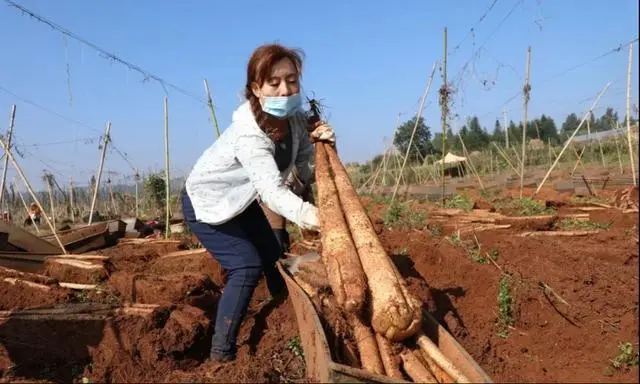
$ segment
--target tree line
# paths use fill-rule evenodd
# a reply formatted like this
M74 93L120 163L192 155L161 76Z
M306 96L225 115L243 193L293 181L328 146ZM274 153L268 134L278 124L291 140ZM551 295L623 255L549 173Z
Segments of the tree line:
M506 135L508 131L510 145L519 145L522 141L522 122L517 124L511 120L506 127L496 118L491 132L482 124L477 116L470 116L459 131L459 137L449 128L446 135L447 151L460 153L464 152L460 139L462 139L468 152L485 150L494 142L502 146L507 142ZM552 117L543 114L527 123L526 136L527 140L537 139L547 144L558 145L565 141L580 124L581 118L575 113L569 113L559 128ZM415 161L421 161L429 155L442 156L442 134L437 128L432 136L432 129L425 124L424 120L421 116L418 120L418 125L411 145L410 160ZM596 118L592 113L581 129L580 133L586 133L588 128L592 133L616 129L618 124L626 127L626 118L620 119L618 114L613 108L607 107L603 115ZM409 145L410 138L416 124L416 116L400 125L397 129L393 139L394 146L400 153L405 154ZM638 122L631 118L631 124Z

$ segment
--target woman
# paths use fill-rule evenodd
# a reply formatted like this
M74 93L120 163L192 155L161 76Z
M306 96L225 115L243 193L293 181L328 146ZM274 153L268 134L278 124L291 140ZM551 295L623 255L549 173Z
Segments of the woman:
M280 246L258 202L257 197L270 209L305 229L319 230L317 208L291 192L284 182L294 166L303 182L311 180L313 173L310 163L313 155L313 146L309 138L305 116L301 109L300 81L303 58L299 52L276 44L268 44L256 49L249 60L245 90L246 101L233 114L232 123L216 141L199 158L187 179L182 204L185 221L193 233L220 264L227 274L227 282L218 305L211 350L211 359L220 363L235 360L237 334L255 288L263 273L272 298L282 298L286 293L286 286L275 265L281 254ZM311 134L314 139L335 142L335 136L331 127L321 122Z

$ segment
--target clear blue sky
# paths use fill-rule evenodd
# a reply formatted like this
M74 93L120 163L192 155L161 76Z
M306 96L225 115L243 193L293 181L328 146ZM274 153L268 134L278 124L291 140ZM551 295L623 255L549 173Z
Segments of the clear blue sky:
M462 118L475 113L491 131L496 118L502 119L501 105L522 88L528 44L532 49L530 117L548 113L560 125L568 112L583 113L606 81L614 81L596 114L600 115L608 104L624 115L627 49L567 72L574 65L584 63L638 36L638 0L581 1L577 0L499 0L471 35L470 31L494 0L414 1L265 1L73 0L18 0L19 4L195 95L203 96L203 78L208 77L222 130L227 127L243 86L247 58L258 44L275 41L302 48L306 54L303 87L327 104L329 119L337 131L341 156L344 161L363 161L382 151L384 137L391 138L399 112L404 121L414 115L433 63L443 57L443 28L449 27L449 79L462 79L452 109ZM0 111L7 117L11 104L17 104L16 141L25 156L21 163L33 183L40 186L41 170L48 169L65 183L71 175L80 184L86 184L99 163L98 144L73 143L39 146L33 144L75 140L100 135L107 121L111 119L113 141L141 171L164 167L162 87L155 81L142 82L142 75L104 58L93 49L67 37L66 43L61 34L0 1ZM206 106L169 88L171 168L179 175L187 172L204 149L215 140ZM424 115L429 125L439 131L439 110L435 93L442 80L437 71ZM108 152L105 169L128 175L133 171L116 152ZM95 129L73 124L26 103L1 89L7 90L61 115L83 122ZM512 120L522 120L522 100L519 96L506 105ZM638 44L634 44L633 103L638 101ZM460 71L481 44L485 43L465 72ZM0 118L0 128L6 133L8 118ZM67 63L70 69L71 95L68 89ZM496 84L485 89L483 79Z

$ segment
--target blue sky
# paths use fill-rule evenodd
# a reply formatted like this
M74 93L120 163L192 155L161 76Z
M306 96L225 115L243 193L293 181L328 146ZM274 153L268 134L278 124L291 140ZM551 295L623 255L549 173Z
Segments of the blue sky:
M203 78L208 78L222 130L229 124L232 112L240 103L239 92L243 89L246 62L253 49L261 43L276 41L303 49L306 55L303 88L326 103L328 116L337 133L342 161L363 161L382 151L384 137L391 139L399 112L403 121L414 115L433 63L443 58L443 27L448 27L449 48L448 79L460 80L452 109L463 118L453 126L458 127L467 115L477 114L482 124L492 129L496 117L502 119L502 104L523 87L527 45L532 47L530 116L550 114L559 126L568 112L583 113L606 82L614 81L596 114L600 116L607 104L624 113L628 49L591 62L593 58L638 37L638 2L634 0L587 1L571 0L498 0L482 21L493 0L414 1L288 1L272 2L241 0L231 1L107 0L18 0L19 4L196 96L203 97ZM153 80L145 82L140 74L102 57L93 49L73 40L0 1L0 111L7 117L11 104L17 104L15 139L25 158L19 158L27 176L38 186L43 169L48 169L64 183L71 175L79 185L87 184L99 161L98 142L86 143L83 139L100 136L108 119L112 122L112 137L117 148L141 171L164 168L163 113L163 88ZM169 106L171 167L175 174L185 174L215 137L206 106L199 101L168 88ZM434 130L439 130L440 117L435 91L441 84L441 72L437 72L423 115ZM134 172L116 151L108 152L104 170L120 173L111 177L116 181ZM509 119L522 120L522 99L518 97L506 105ZM638 43L634 45L632 101L638 101ZM29 104L7 91L67 118L84 123L75 124ZM1 117L0 128L5 132L9 118Z

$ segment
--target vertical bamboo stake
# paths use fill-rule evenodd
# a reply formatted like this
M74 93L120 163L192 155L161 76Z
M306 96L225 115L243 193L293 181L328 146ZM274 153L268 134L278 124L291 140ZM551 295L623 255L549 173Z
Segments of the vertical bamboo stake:
M614 135L614 139L615 143L617 156L618 160L620 173L621 175L624 174L624 170L621 158L620 145L619 146L618 134ZM617 124L617 129L621 129L620 125L619 123L615 123Z
M12 143L12 135L14 127L15 121L16 109L16 105L14 104L11 109L9 129L8 128L7 144L10 150ZM0 205L2 204L4 193L9 157L5 156L4 160L4 164L1 183L0 184Z
M463 140L460 134L458 132L458 136L462 145L463 151L467 158L468 163L470 167L472 173L477 179L482 191L484 191L484 186L478 173L475 167L467 150Z
M108 191L112 207L114 211L114 215L118 215L118 211L114 196L112 185L110 178L109 178L107 183Z
M212 123L214 126L216 133L216 138L219 138L220 134L219 127L214 108L211 95L209 88L207 79L205 77L204 82L205 90L207 98L207 104L211 115Z
M109 121L106 126L105 133L98 171L97 173L96 182L93 194L89 216L88 226L92 224L93 216L97 197L101 180L102 173L105 159L107 146L110 140L111 121Z
M70 198L71 218L73 223L75 223L75 215L74 196L74 186L73 179L74 178L70 177L70 190L69 192Z
M134 177L135 183L135 217L139 219L139 189L138 191L140 176L138 171L136 168L136 172Z
M169 239L170 222L169 224L170 210L170 182L169 159L169 153L168 112L168 99L165 95L164 100L164 128L165 150L165 176L166 180L165 185L166 190L165 203L165 239Z
M23 181L26 187L32 198L38 206L41 212L46 213L36 196L21 168L13 156L8 147L5 143L4 140L0 139L0 145L4 151L11 161L14 168ZM46 222L53 234L63 253L66 254L68 253L65 248L48 217L45 213L44 216Z
M635 169L635 161L633 153L633 149L631 133L631 110L631 101L630 103L631 95L631 77L632 69L633 47L633 43L631 43L629 47L629 56L628 65L627 82L626 105L626 114L627 136L632 175L634 186L637 186L637 183Z
M443 71L443 85L440 90L441 108L442 114L441 118L442 130L442 162L441 173L442 195L442 204L445 200L445 165L444 161L446 154L446 138L448 107L448 94L447 69L447 58L448 54L447 41L447 29L445 26L444 31L444 48Z
M14 179L13 184L14 188L18 193L20 199L29 217L31 217L29 208L26 203L17 184ZM39 236L40 233L38 225L34 222L32 220L32 223L36 230L36 232Z
M56 229L56 216L55 207L51 182L51 177L53 177L49 174L45 174L45 178L50 202L51 214L53 222L53 230L55 233Z
M524 173L526 154L526 136L528 113L528 105L530 97L530 93L531 87L529 83L530 79L531 48L532 47L528 47L527 56L526 72L526 76L525 83L523 91L524 95L524 117L522 133L522 155L520 181L520 198L524 197L523 196Z
M436 68L436 63L434 63L432 69L430 76L426 85L425 90L423 94L417 111L415 124L411 134L409 142L400 171L400 175L398 176L390 204L393 204L395 198L399 187L401 177L403 174L404 169L406 165L413 141L420 119L425 101L431 87L431 85Z
M571 143L573 139L584 123L587 118L588 114L593 110L599 101L603 94L604 94L611 84L611 82L608 82L598 95L596 99L587 113L583 117L578 127L574 131L565 144L552 165L547 172L545 176L537 188L533 195L534 198L537 195L551 173L559 161L562 156L564 152Z

